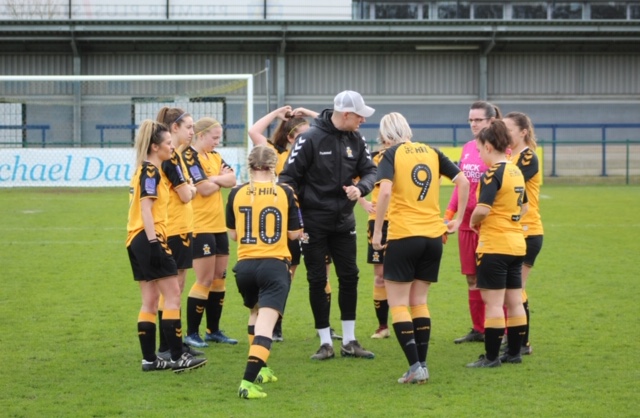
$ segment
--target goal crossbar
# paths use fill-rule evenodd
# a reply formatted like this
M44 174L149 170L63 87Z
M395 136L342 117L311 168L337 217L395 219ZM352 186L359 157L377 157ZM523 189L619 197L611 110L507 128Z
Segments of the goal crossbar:
M30 76L4 76L0 75L0 82L6 82L17 81L21 82L38 81L53 81L74 82L97 81L166 81L213 80L246 80L247 84L247 119L248 127L253 124L253 74L182 74L178 75L174 74L172 75L117 75L111 76L89 75L81 75L77 76L71 75L56 75L46 76L42 75ZM251 142L247 137L247 145L250 146Z

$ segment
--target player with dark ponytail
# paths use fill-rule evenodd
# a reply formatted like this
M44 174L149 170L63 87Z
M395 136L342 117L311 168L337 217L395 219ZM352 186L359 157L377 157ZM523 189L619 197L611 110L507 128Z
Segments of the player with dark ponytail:
M142 295L142 304L138 317L138 334L143 357L142 364L142 371L151 371L172 369L175 373L204 366L208 360L201 358L195 358L187 352L183 353L182 338L182 327L180 317L180 290L178 282L176 265L166 241L166 224L169 196L169 184L161 168L162 162L170 159L174 151L169 131L165 125L147 119L141 124L135 144L137 169L131 181L129 213L126 243L134 278L139 283ZM158 357L155 352L156 330L156 319L160 294L164 295L165 301L164 315L160 323L166 337L170 351L170 360L166 361Z

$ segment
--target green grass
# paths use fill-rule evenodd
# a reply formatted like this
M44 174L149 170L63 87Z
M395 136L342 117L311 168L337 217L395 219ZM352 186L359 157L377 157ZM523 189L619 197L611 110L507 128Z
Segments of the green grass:
M580 187L547 185L542 188L541 206L545 228L544 246L527 285L532 315L531 341L535 352L521 364L483 371L463 367L484 350L481 344L454 345L451 341L469 330L465 279L459 273L455 235L445 248L439 283L432 287L429 304L434 324L429 355L430 383L422 386L403 386L394 382L408 367L395 337L381 341L368 339L376 326L372 303L372 268L364 262L366 243L364 215L358 207L361 276L356 334L365 347L377 353L376 360L342 359L314 363L308 358L318 347L309 306L304 266L300 267L289 298L284 325L285 343L275 344L269 362L281 381L265 385L268 399L246 402L235 397L247 357L246 312L230 274L222 326L229 335L240 339L238 346L213 346L206 349L209 361L205 368L181 375L142 372L135 325L141 297L132 277L124 245L128 198L126 189L85 190L69 189L0 189L0 260L2 283L0 294L0 346L4 350L0 372L0 417L92 417L252 416L361 417L417 416L528 416L532 417L581 416L637 416L637 392L640 382L638 299L640 221L637 216L640 188L620 186ZM332 322L340 331L337 299L333 299ZM337 279L331 279L337 296ZM443 201L451 191L445 189Z

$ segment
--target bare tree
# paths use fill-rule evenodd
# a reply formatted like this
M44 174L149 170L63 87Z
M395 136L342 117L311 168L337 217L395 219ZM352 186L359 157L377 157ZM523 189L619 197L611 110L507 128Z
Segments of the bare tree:
M6 15L8 18L27 19L52 19L62 17L62 10L63 3L59 0L4 0L5 5Z

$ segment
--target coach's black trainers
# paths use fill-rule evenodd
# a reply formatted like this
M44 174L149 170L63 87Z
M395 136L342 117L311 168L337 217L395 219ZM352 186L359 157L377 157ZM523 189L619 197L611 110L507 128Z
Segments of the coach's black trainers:
M330 328L330 335L332 340L342 340L343 338L341 335L337 334L335 330L332 328Z
M375 354L365 349L359 344L357 340L353 340L347 344L341 346L341 355L344 357L355 357L371 359L375 358Z
M171 365L166 361L162 359L157 357L155 361L151 362L147 361L143 359L142 362L142 371L158 371L167 370L171 369Z
M464 336L456 339L455 338L454 343L459 344L467 342L484 342L484 334L479 332L476 330L472 328L470 332Z
M183 353L181 357L177 360L171 360L171 367L174 373L180 373L185 371L194 369L205 366L207 362L207 358L194 358L191 354L187 353Z
M334 355L335 356L333 347L329 344L326 343L321 345L318 351L313 355L311 357L312 360L324 360L334 358Z
M467 364L466 367L471 368L487 368L500 367L501 365L501 361L499 357L498 357L494 360L490 360L484 355L480 355L477 361Z

